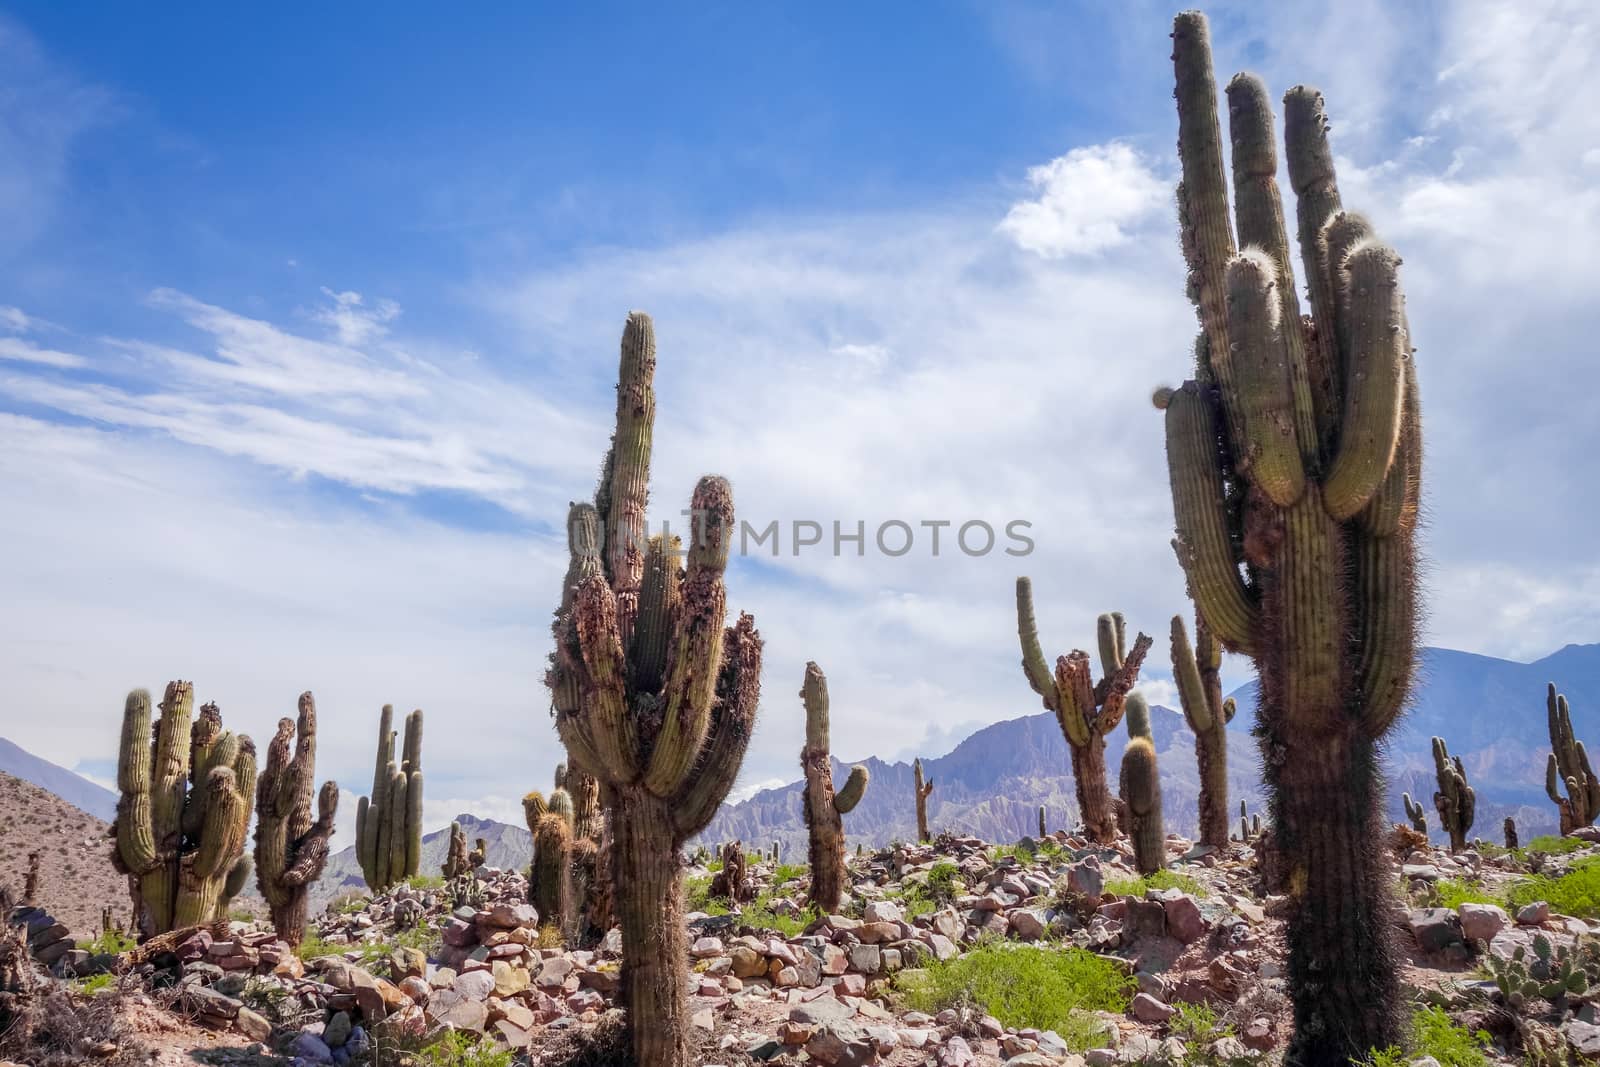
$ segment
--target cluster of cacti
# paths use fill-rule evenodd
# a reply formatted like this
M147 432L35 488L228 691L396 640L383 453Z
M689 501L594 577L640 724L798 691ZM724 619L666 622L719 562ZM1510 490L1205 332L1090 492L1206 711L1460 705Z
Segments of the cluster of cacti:
M1246 800L1241 800L1239 804L1239 828L1238 841L1247 842L1259 838L1262 832L1262 822L1260 814L1249 815Z
M1468 784L1464 767L1459 757L1451 757L1443 739L1435 736L1432 740L1432 752L1435 764L1438 789L1432 796L1441 826L1449 836L1451 851L1458 851L1466 846L1466 835L1475 819L1475 790Z
M205 704L195 718L191 683L177 680L166 686L159 720L152 726L151 695L143 689L130 692L125 705L118 762L119 805L112 829L114 866L129 877L137 898L138 928L144 938L190 926L208 923L219 917L234 869L242 863L256 777L256 752L250 738L224 730L216 704Z
M1419 801L1414 801L1407 792L1402 792L1403 809L1409 822L1414 830L1424 835L1428 832L1425 814L1425 810Z
M1227 762L1227 727L1236 713L1235 700L1223 698L1220 677L1221 645L1203 618L1197 614L1195 641L1191 647L1182 616L1174 616L1171 625L1171 661L1185 719L1195 736L1195 749L1200 781L1199 808L1200 843L1221 847L1227 843L1229 824Z
M805 741L800 760L805 782L801 811L809 834L810 903L830 913L836 910L843 896L845 883L843 815L853 810L865 793L869 776L866 766L852 766L845 786L836 793L833 784L829 730L829 699L826 677L815 662L807 662L800 695L806 714ZM777 844L775 840L772 855L773 862L777 863Z
M305 933L309 887L320 878L329 854L329 839L333 833L339 790L332 780L323 783L317 799L317 818L312 818L312 798L315 782L316 712L312 693L304 692L298 700L298 721L281 718L260 772L257 787L254 861L258 886L269 907L270 917L278 937L292 946L300 945ZM292 757L290 753L290 738L296 738Z
M753 882L749 877L746 857L741 842L733 841L723 845L719 853L720 868L713 876L709 889L709 895L735 903L747 901L754 896Z
M556 766L554 785L556 789L565 790L571 799L573 808L572 829L577 838L587 838L598 841L602 835L602 819L599 798L599 782L597 778L576 768L570 768L564 762Z
M1129 836L1133 845L1137 870L1145 876L1165 867L1165 837L1162 814L1160 781L1155 748L1149 736L1132 736L1123 755L1119 777L1120 797L1125 810Z
M459 823L453 821L449 829L449 836L445 860L441 865L441 873L446 882L460 877L472 870L468 856L469 852L464 828Z
M562 896L572 857L574 806L569 793L558 785L547 799L537 792L531 792L523 798L524 809L532 839L533 854L529 872L529 896L542 924L562 925ZM557 770L557 782L565 781L564 767Z
M1152 639L1140 632L1131 651L1126 649L1124 623L1120 613L1099 616L1098 639L1103 676L1097 684L1093 681L1089 655L1079 649L1058 658L1054 672L1046 664L1038 636L1029 577L1018 577L1016 585L1017 616L1023 668L1032 688L1041 696L1044 706L1054 713L1069 746L1078 805L1089 837L1098 843L1108 843L1116 838L1117 823L1106 781L1105 736L1121 722L1128 694L1132 689Z
M1416 663L1415 529L1421 477L1420 407L1396 253L1376 240L1366 219L1341 210L1321 94L1300 85L1285 96L1288 175L1298 197L1298 232L1313 314L1302 319L1276 178L1278 167L1271 102L1259 78L1239 74L1227 86L1238 241L1235 245L1207 23L1200 13L1177 15L1173 36L1181 170L1178 203L1189 291L1201 318L1195 380L1154 395L1164 411L1179 556L1197 612L1225 648L1253 658L1261 680L1257 723L1275 838L1295 897L1286 933L1296 1033L1285 1060L1294 1067L1344 1064L1397 1042L1399 993L1392 901L1379 842L1382 782L1376 747L1404 708Z
M372 793L358 801L356 828L357 857L367 884L375 893L419 873L422 846L423 779L421 770L422 712L418 709L407 715L400 761L396 761L392 705L384 705L381 712Z
M932 779L925 780L921 763L919 758L914 760L913 771L914 797L918 839L921 843L932 840L927 816L927 798L934 789L934 783Z
M1579 827L1590 825L1600 813L1600 780L1591 767L1583 744L1575 739L1571 723L1570 710L1566 697L1557 693L1554 683L1549 683L1547 691L1547 714L1549 735L1553 751L1547 760L1546 793L1558 807L1560 832L1564 836ZM1560 790L1564 784L1568 794L1563 798Z
M570 563L555 624L556 649L547 678L557 727L572 766L599 778L611 836L612 900L622 928L621 1002L626 1010L633 1056L639 1067L681 1067L688 1063L687 938L682 918L681 846L708 823L734 783L753 726L759 694L761 641L749 614L725 628L726 600L723 578L735 523L731 488L722 477L703 477L692 495L686 569L680 568L674 544L662 537L644 538L654 414L655 336L648 315L630 314L621 345L615 430L594 504L574 504L568 517Z
M1564 946L1553 947L1548 937L1541 933L1535 936L1532 943L1533 955L1529 958L1524 945L1515 946L1509 959L1500 959L1481 942L1483 964L1509 1007L1520 1010L1531 999L1542 998L1550 1002L1559 1012L1563 1009L1568 996L1579 996L1588 991L1589 981L1576 952Z
M1514 817L1507 815L1504 820L1503 825L1505 848L1509 850L1516 850L1519 846L1518 834Z

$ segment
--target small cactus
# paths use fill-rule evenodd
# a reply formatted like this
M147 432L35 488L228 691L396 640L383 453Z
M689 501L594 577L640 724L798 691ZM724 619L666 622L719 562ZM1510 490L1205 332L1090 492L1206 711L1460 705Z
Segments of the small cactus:
M1518 832L1514 818L1508 815L1504 820L1503 825L1505 848L1509 850L1516 850L1519 846Z
M445 862L440 866L443 877L448 881L459 877L472 869L469 859L469 852L465 833L459 822L452 822Z
M1567 698L1557 693L1554 682L1547 687L1547 714L1549 735L1553 751L1547 760L1546 793L1558 808L1560 832L1564 836L1580 826L1589 826L1600 813L1600 780L1591 767L1583 744L1574 738ZM1564 784L1568 794L1563 798L1560 791Z
M159 719L152 728L150 694L145 689L129 693L125 706L118 765L119 805L111 833L116 841L112 860L119 871L129 875L137 897L138 926L144 938L215 920L229 879L242 857L251 812L256 773L256 752L250 738L224 730L216 704L206 704L194 718L192 684L176 680L166 686Z
M1121 799L1126 808L1130 834L1135 854L1136 868L1142 876L1152 874L1165 867L1165 837L1163 825L1159 776L1154 746L1147 737L1134 737L1128 744L1122 760L1120 780L1122 791Z
M709 890L709 895L737 903L748 901L754 896L754 888L748 876L747 862L741 841L732 841L724 845L720 851L721 868L713 877Z
M914 760L914 795L917 824L918 840L925 843L931 840L927 814L927 798L934 789L934 783L932 779L925 780L921 763L919 758Z
M830 913L837 909L843 896L845 884L843 815L855 808L867 789L869 776L866 766L853 766L844 787L835 793L832 773L829 728L829 700L826 677L815 662L807 662L801 694L806 716L806 733L800 761L805 780L802 802L802 814L809 833L810 903ZM776 863L778 842L773 841L773 859Z
M1170 655L1184 716L1195 737L1195 750L1200 779L1199 822L1201 843L1220 847L1226 843L1228 827L1227 728L1236 713L1235 700L1223 698L1220 678L1221 644L1197 613L1195 642L1192 647L1181 616L1174 616L1171 623Z
M1425 810L1419 802L1413 800L1408 793L1402 792L1403 808L1407 818L1414 830L1425 835L1428 833L1425 815Z
M309 887L321 877L330 850L339 793L336 782L325 782L317 796L317 818L313 821L311 811L315 773L316 713L313 695L308 690L298 698L298 720L281 719L258 779L256 802L257 817L254 856L258 887L268 904L271 920L279 938L294 947L304 939ZM290 756L290 738L295 738L294 754Z
M1038 829L1039 837L1042 839L1048 836L1046 825L1046 808L1042 804L1038 809Z
M398 760L396 756L392 705L384 705L381 712L372 793L358 800L356 830L357 857L368 887L376 893L419 873L422 844L423 777L421 767L423 714L419 708L405 717L404 737Z
M1439 790L1434 793L1434 803L1442 828L1449 834L1451 852L1459 851L1466 846L1466 834L1471 829L1475 815L1475 792L1468 783L1464 767L1459 757L1451 757L1443 738L1435 737L1431 740Z
M1108 843L1116 838L1117 822L1106 781L1105 738L1122 720L1128 697L1152 640L1140 633L1131 650L1126 649L1124 621L1120 613L1101 615L1096 626L1103 676L1099 683L1092 681L1090 655L1078 649L1058 658L1053 673L1044 657L1037 632L1030 578L1018 577L1016 585L1016 607L1024 673L1046 708L1054 712L1069 746L1078 805L1089 836L1098 843Z

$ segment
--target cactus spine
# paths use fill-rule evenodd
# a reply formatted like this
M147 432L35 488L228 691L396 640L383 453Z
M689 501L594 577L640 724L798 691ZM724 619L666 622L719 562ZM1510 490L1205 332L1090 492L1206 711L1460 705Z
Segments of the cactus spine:
M621 1002L626 1009L633 1055L640 1067L685 1067L690 1062L687 948L682 913L681 846L708 823L734 783L755 720L762 643L749 614L725 628L726 596L723 580L734 522L732 489L722 477L704 476L693 491L687 567L681 570L668 538L644 539L654 415L655 336L649 316L630 314L622 338L615 431L594 504L574 504L568 517L570 563L555 624L556 648L547 678L557 727L571 764L598 778L605 801L612 859L612 900L622 927Z
M118 764L119 806L112 832L114 865L129 876L136 890L139 929L144 938L215 920L226 884L242 858L256 776L255 748L249 738L224 731L216 704L206 704L195 719L191 682L169 682L152 732L150 694L145 690L131 691L125 705Z
M1099 844L1115 840L1117 824L1106 782L1104 737L1122 721L1127 697L1138 677L1139 670L1152 639L1140 632L1131 651L1126 649L1124 622L1120 613L1101 615L1096 626L1103 676L1099 683L1092 682L1090 656L1079 649L1058 658L1053 674L1046 663L1039 641L1029 577L1018 577L1016 585L1017 616L1023 668L1033 690L1041 696L1044 706L1055 714L1069 746L1078 804L1088 835Z
M1130 740L1124 753L1119 779L1135 856L1136 868L1143 875L1152 874L1165 866L1165 839L1162 816L1159 774L1154 746L1149 737L1135 736Z
M281 718L257 783L254 861L258 886L267 904L277 936L293 947L304 939L309 886L320 878L329 854L329 839L333 833L338 797L337 783L325 781L318 796L317 818L313 821L311 811L315 773L316 713L313 695L305 691L298 700L298 721ZM290 737L296 738L292 759L290 755Z
M929 842L931 838L927 816L927 798L934 789L934 782L930 779L925 781L920 758L914 760L914 793L918 838L919 842Z
M1390 896L1378 841L1382 783L1375 747L1403 709L1416 663L1414 531L1421 478L1420 407L1396 253L1374 239L1367 220L1341 210L1320 93L1298 86L1284 97L1288 172L1298 199L1298 228L1313 316L1302 321L1275 175L1278 171L1271 105L1260 79L1240 74L1227 86L1238 242L1234 245L1207 22L1197 11L1176 17L1173 36L1182 181L1178 191L1182 246L1203 331L1196 347L1196 380L1154 396L1164 411L1179 555L1198 614L1225 648L1253 658L1262 682L1257 722L1275 840L1295 899L1286 934L1296 1035L1285 1053L1288 1067L1342 1065L1399 1040L1399 990Z
M358 860L368 887L376 893L419 872L422 846L423 779L421 765L423 713L419 708L406 716L404 738L398 762L395 751L396 735L392 728L393 705L384 705L381 712L372 793L358 801L356 831Z
M1197 615L1195 641L1192 647L1181 616L1174 616L1171 625L1171 661L1185 719L1195 736L1195 748L1200 780L1199 805L1200 842L1221 848L1227 843L1228 829L1227 727L1236 713L1235 701L1222 697L1220 673L1221 645L1203 619Z
M1450 757L1444 739L1435 736L1432 740L1432 749L1439 789L1434 793L1433 800L1442 828L1449 834L1451 851L1458 851L1466 846L1466 835L1473 823L1475 814L1475 792L1467 781L1463 764L1459 757Z
M1407 818L1413 829L1425 836L1428 832L1424 809L1420 802L1413 800L1408 793L1402 793L1403 808Z
M1578 827L1590 825L1600 813L1600 779L1592 770L1583 744L1574 738L1567 698L1557 693L1553 682L1547 688L1547 710L1549 735L1553 751L1547 760L1546 792L1558 808L1561 834L1566 835ZM1567 796L1563 797L1560 792L1562 784L1567 788Z
M837 909L843 896L845 881L843 816L857 805L867 788L869 775L865 765L852 766L845 786L835 794L832 771L829 729L829 697L825 675L815 662L807 662L800 694L806 714L806 737L800 760L806 783L803 799L803 817L809 833L810 902L830 913ZM778 859L775 841L773 859Z

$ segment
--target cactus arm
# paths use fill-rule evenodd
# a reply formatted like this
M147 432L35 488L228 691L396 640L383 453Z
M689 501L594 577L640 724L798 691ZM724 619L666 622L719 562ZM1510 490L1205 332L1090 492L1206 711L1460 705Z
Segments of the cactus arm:
M296 741L294 753L281 788L287 792L281 803L280 810L287 818L287 831L290 840L296 840L308 833L313 823L311 812L312 797L315 790L316 712L313 694L307 690L299 696L297 706Z
M582 747L592 750L600 764L621 780L631 782L637 778L640 771L632 720L627 707L624 685L625 660L619 623L617 599L603 577L595 576L587 580L579 587L574 607L579 643L587 676L588 706L570 725L585 738Z
M1124 640L1125 628L1110 614L1101 614L1097 620L1097 641L1103 676L1109 676L1117 672L1121 667L1125 653Z
M1016 582L1016 594L1018 629L1024 671L1034 691L1040 695L1046 708L1060 715L1061 699L1052 672L1047 664L1040 645L1034 611L1030 578L1020 576Z
M844 787L836 792L833 802L834 808L841 814L847 814L859 803L867 788L870 776L868 768L863 765L854 765L851 769Z
M392 776L388 796L390 807L389 819L393 827L389 840L389 853L386 859L386 871L389 884L404 879L408 858L408 845L406 831L410 777L397 769Z
M193 855L194 874L209 880L222 874L237 861L243 846L243 828L245 821L242 814L246 801L237 791L233 771L225 766L212 769L205 783L207 798L205 806L206 816L200 836L200 846Z
M1075 650L1057 659L1054 685L1061 698L1055 715L1069 743L1074 747L1081 748L1089 743L1090 729L1088 718L1095 706L1090 661L1087 653Z
M1296 195L1298 236L1314 323L1319 323L1306 347L1306 359L1322 455L1331 453L1339 409L1337 401L1342 392L1342 379L1333 332L1327 325L1335 321L1336 296L1333 280L1322 261L1320 243L1323 223L1341 210L1342 205L1326 134L1328 126L1322 95L1314 89L1296 85L1284 97L1286 155L1291 186Z
M1295 426L1293 399L1285 354L1285 335L1299 331L1284 328L1275 267L1269 254L1253 247L1234 257L1227 268L1228 330L1237 349L1232 356L1245 437L1242 442L1248 456L1247 470L1253 484L1280 508L1290 506L1304 493L1306 482Z
M1361 640L1358 653L1358 669L1364 733L1373 740L1381 737L1402 713L1414 679L1415 671L1416 610L1415 565L1414 553L1404 537L1362 538L1356 553L1356 593L1361 609Z
M763 643L752 616L742 612L736 624L727 628L723 642L723 660L716 687L717 695L712 721L696 772L683 783L673 803L673 823L679 835L685 839L705 829L732 787L752 735L759 702Z
M1247 655L1255 648L1260 611L1238 568L1226 507L1227 496L1219 463L1218 428L1212 404L1196 387L1187 386L1170 394L1166 409L1167 454L1177 533L1175 546L1196 606L1226 647Z
M1340 276L1338 330L1350 338L1350 356L1339 445L1324 485L1324 503L1335 520L1345 521L1364 509L1387 477L1400 441L1408 341L1401 323L1404 316L1403 298L1398 281L1399 257L1390 249L1375 242L1358 245L1347 254Z
M1130 737L1139 736L1151 737L1150 716L1148 702L1141 692L1135 691L1129 694L1124 704L1124 715L1127 725L1127 732Z
M118 763L118 786L121 794L115 828L117 841L115 848L123 865L135 876L151 870L158 861L158 851L153 832L151 803L151 697L146 689L129 692L125 705Z
M373 876L367 854L361 846L365 838L367 830L367 821L370 804L368 796L360 796L357 801L355 835L357 842L357 859L362 871L364 880L370 888L373 882Z
M1174 677L1179 693L1181 707L1191 730L1197 734L1211 728L1214 720L1208 703L1197 663L1181 616L1174 615L1171 624L1171 655Z
M1557 756L1553 753L1547 757L1545 784L1546 794L1552 802L1559 806L1565 802L1559 791L1560 785Z
M335 831L335 823L339 793L337 784L331 780L323 784L318 794L318 817L312 827L296 842L292 864L282 873L280 880L286 887L297 888L310 884L321 877L330 851L329 840Z
M1105 677L1093 692L1093 701L1100 709L1093 719L1093 729L1103 736L1112 732L1121 721L1128 696L1136 684L1143 660L1153 643L1152 638L1141 632L1137 636L1132 647L1114 673Z
M617 596L621 630L626 640L631 634L644 562L645 524L655 405L653 378L656 365L656 345L653 323L648 314L636 311L628 316L621 343L615 430L606 465L608 484L602 487L597 509L604 524L606 574Z
M663 683L674 625L682 598L682 580L677 558L682 551L680 538L673 537L669 545L660 535L650 538L645 564L639 611L630 652L631 687L637 692L658 692Z
M673 795L692 771L708 733L717 677L716 666L721 663L726 611L726 595L723 578L729 552L728 537L735 527L732 492L727 480L717 476L702 476L691 498L691 512L698 526L691 539L680 618L672 650L664 694L666 701L664 718L653 747L643 781L647 789L663 798Z

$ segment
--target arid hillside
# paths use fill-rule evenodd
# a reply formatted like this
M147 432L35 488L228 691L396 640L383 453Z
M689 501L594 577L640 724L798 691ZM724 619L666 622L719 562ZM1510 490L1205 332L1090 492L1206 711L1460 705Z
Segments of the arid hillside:
M0 773L0 881L21 893L31 852L40 852L40 882L37 901L81 939L94 936L100 929L102 907L112 906L114 920L127 925L131 914L125 878L117 874L110 862L107 823L76 808L50 792L8 774Z

